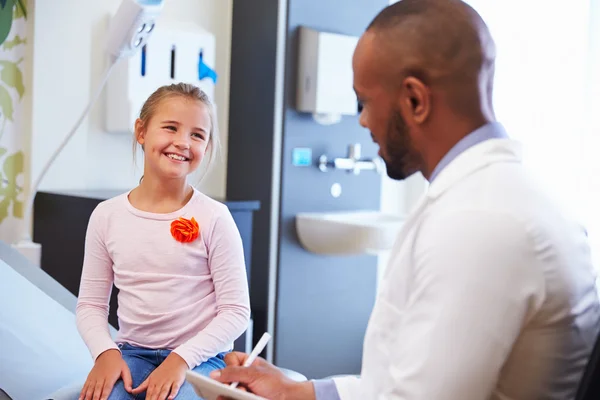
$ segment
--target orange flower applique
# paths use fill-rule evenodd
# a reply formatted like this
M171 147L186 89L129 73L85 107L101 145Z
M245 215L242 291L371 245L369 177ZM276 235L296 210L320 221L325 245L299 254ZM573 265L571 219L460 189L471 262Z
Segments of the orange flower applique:
M172 235L176 240L180 242L185 243L191 242L197 239L199 235L199 225L193 217L189 220L181 217L179 219L172 222L170 231Z

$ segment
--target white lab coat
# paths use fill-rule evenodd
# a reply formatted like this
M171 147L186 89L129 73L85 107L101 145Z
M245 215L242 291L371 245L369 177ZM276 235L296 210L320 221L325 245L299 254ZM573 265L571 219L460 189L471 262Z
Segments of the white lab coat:
M383 279L365 337L361 378L343 377L334 380L342 400L565 400L572 399L598 331L600 315L595 280L585 233L582 228L568 220L528 175L521 162L520 144L508 139L492 139L471 147L451 162L432 183L424 199L407 221L398 238Z

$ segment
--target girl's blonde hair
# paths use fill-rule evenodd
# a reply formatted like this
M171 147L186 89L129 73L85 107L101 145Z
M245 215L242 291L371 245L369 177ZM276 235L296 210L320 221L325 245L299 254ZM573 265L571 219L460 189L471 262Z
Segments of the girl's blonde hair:
M146 128L150 120L154 115L161 102L172 97L181 97L189 100L198 101L206 107L209 115L210 125L210 129L207 148L207 152L210 152L206 167L206 173L210 168L214 159L215 152L220 152L220 143L216 117L214 107L207 94L201 89L195 85L184 83L178 83L162 86L160 87L150 95L143 105L141 109L139 117L144 128ZM133 146L133 155L135 164L138 143L137 132L134 131ZM204 177L204 174L200 180Z

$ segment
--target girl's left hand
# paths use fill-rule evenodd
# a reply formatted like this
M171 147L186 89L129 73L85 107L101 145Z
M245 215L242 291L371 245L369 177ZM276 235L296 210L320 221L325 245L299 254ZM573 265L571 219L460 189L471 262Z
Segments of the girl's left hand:
M177 395L185 380L185 374L188 369L187 363L177 354L172 352L164 361L161 365L154 370L143 383L130 392L135 395L146 392L146 400L173 400Z

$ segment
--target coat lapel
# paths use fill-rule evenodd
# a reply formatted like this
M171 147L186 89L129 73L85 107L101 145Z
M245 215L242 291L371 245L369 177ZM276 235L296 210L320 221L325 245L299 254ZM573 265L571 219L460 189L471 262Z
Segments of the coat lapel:
M430 185L425 195L419 200L418 204L407 218L405 223L398 234L389 257L389 261L383 276L384 280L388 276L397 257L399 257L404 249L406 240L420 216L431 202L461 180L484 167L497 162L522 162L522 149L520 143L509 139L491 139L470 148L462 153L447 166Z

